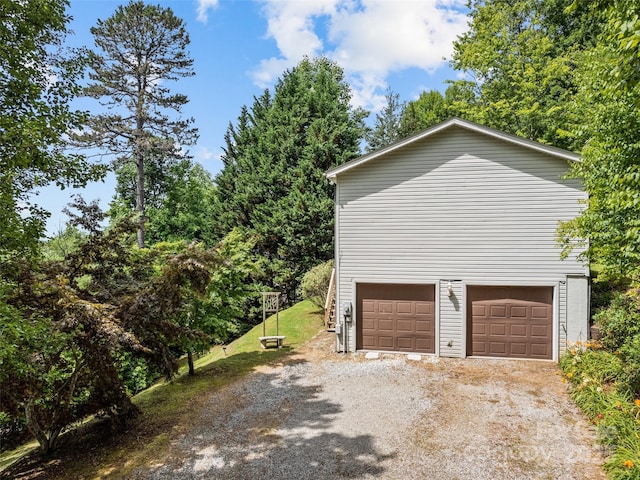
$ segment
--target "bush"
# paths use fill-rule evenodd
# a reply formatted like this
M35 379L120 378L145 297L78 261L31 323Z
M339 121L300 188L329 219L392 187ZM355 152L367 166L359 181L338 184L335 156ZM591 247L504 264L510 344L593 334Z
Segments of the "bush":
M640 334L639 334L632 337L622 345L619 351L625 367L626 383L631 391L640 396Z
M636 289L631 289L625 292L618 292L613 295L611 302L609 306L599 311L594 315L594 319L599 327L604 346L614 351L619 349L627 342L631 339L640 334L640 292Z
M134 357L131 352L123 351L116 356L116 363L118 370L118 375L124 384L128 395L134 395L144 390L149 387L160 377L160 373L148 362L144 358L138 357Z
M326 296L328 291L332 272L334 267L333 259L315 267L305 274L302 280L300 287L301 295L304 299L308 299L320 308L324 308Z

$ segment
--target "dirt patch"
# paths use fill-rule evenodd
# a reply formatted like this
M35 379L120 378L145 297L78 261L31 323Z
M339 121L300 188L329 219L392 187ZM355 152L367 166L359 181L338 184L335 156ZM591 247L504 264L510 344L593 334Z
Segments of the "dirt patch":
M455 479L604 479L600 465L602 459L594 441L594 433L570 401L554 364L545 362L426 358L416 363L401 355L385 355L376 360L368 360L361 354L338 354L333 351L334 335L322 334L280 365L264 366L246 379L211 395L188 431L173 438L169 454L150 462L151 468L128 473L127 478L153 479L200 478L244 479L249 478L307 479L329 478L390 479L432 478Z

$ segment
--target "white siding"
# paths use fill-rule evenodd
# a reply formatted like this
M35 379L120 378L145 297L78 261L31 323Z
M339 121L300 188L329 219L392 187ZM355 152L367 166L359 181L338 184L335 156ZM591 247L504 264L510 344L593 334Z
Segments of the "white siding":
M588 338L589 318L589 283L587 277L570 277L567 278L566 286L567 290L567 309L566 340L569 344L579 341L585 342ZM566 348L566 343L560 346L562 351Z
M555 312L556 310L558 319L557 324L558 325L557 332L558 339L557 342L557 349L555 359L559 359L559 355L564 351L566 343L567 323L567 300L566 302L567 294L566 281L560 281L554 292L554 296L557 295Z
M465 298L463 285L461 281L453 280L440 280L440 294L439 299L440 303L439 334L439 355L445 357L463 357L465 352L465 345L464 338L466 331L462 320L464 316L463 299ZM450 282L452 289L452 295L449 295L448 288Z
M561 261L555 238L558 221L575 217L580 210L579 200L586 198L578 182L561 179L569 167L566 161L456 127L451 128L340 174L337 178L336 209L336 257L339 279L338 298L355 302L355 283L360 282L399 283L438 283L442 279L457 279L469 284L555 285L572 275L588 275L587 269L573 257ZM455 321L441 290L440 352L463 356L464 349L444 348L450 339L462 338L464 305L460 305L458 331L454 331ZM351 328L349 342L351 349L355 346L355 328Z

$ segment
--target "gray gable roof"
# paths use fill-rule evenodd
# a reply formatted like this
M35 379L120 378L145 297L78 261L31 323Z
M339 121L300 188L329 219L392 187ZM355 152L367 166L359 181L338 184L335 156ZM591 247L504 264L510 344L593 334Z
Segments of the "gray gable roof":
M358 167L374 159L395 151L415 142L434 135L438 133L453 127L457 127L465 129L536 151L564 160L578 162L580 161L580 156L576 153L530 140L472 122L458 118L453 118L423 131L417 134L397 142L381 149L359 157L348 162L342 165L325 172L325 177L334 182L337 176L356 167Z

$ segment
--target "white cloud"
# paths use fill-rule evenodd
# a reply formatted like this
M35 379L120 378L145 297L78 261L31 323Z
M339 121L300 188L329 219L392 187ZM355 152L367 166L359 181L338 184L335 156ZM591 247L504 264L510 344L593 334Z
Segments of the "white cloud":
M206 147L204 146L199 146L194 154L194 158L201 163L208 160L214 159L218 160L220 158L220 154L217 155Z
M208 10L216 8L218 4L218 0L198 0L197 5L197 20L205 24L208 20Z
M453 52L453 40L467 29L467 18L463 0L262 0L268 24L266 36L275 40L281 56L263 60L253 74L254 81L262 87L270 85L284 70L297 64L305 55L312 57L323 54L339 63L343 68L354 89L353 104L376 110L383 106L387 77L391 73L416 67L430 74L443 65Z

